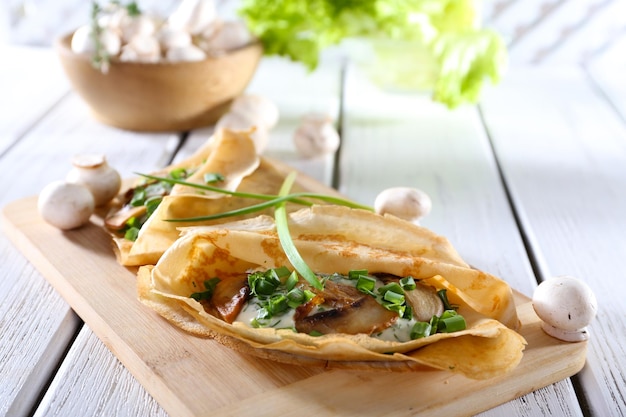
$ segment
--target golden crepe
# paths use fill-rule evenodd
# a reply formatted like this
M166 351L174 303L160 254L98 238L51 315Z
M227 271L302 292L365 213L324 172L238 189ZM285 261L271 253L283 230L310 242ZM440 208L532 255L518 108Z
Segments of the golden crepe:
M525 341L515 330L518 321L510 287L503 281L489 274L472 268L463 261L448 241L426 229L389 215L381 216L367 211L337 206L325 205L302 209L288 215L289 230L298 251L309 267L326 280L322 297L300 277L296 287L314 292L314 296L295 309L295 326L287 318L285 326L279 325L280 320L260 327L246 310L256 305L250 294L250 273L275 268L293 269L281 246L273 217L264 216L218 225L183 228L181 236L163 255L155 266L140 267L138 275L138 291L140 300L175 325L195 335L212 338L236 350L279 361L297 364L358 369L382 368L391 370L438 369L447 370L477 379L496 377L515 368L522 358ZM411 340L397 341L385 331L399 325L403 313L391 312L396 318L388 318L390 311L369 305L377 298L370 295L354 296L356 290L342 287L344 278L333 281L338 276L346 276L357 270L365 270L367 275L395 285L402 279L412 278L423 291L445 290L449 303L457 306L452 314L458 314L467 322L464 330L431 334ZM326 309L299 311L313 302L318 308L333 300L327 294L331 289L356 302ZM244 301L241 311L222 313L224 293L233 296L231 304ZM371 329L365 332L352 334L342 332L343 325L351 329L356 325ZM196 297L205 287L216 301ZM369 317L379 320L381 325L366 327ZM412 323L416 321L416 304L411 301ZM413 290L406 290L406 305ZM338 325L336 317L347 319ZM304 332L297 329L304 322Z
M177 184L164 196L156 209L141 226L135 240L126 239L123 233L126 229L126 223L136 210L145 217L145 206L134 207L129 203L132 193L126 196L114 209L104 224L112 231L118 260L122 265L133 266L155 264L163 253L179 236L178 227L194 224L211 224L225 222L223 220L188 223L180 222L169 222L164 220L188 218L224 212L256 204L258 200L248 198L232 197L219 192L200 191L196 188ZM152 175L163 177L170 173L183 169L193 174L183 180L195 183L206 184L205 175L218 174L223 178L214 185L225 190L276 195L286 175L276 168L276 163L259 156L249 135L254 131L236 131L220 128L208 142L185 161L170 166ZM302 182L295 184L294 191L302 191L306 188ZM253 217L260 213L255 213L236 217L229 220Z

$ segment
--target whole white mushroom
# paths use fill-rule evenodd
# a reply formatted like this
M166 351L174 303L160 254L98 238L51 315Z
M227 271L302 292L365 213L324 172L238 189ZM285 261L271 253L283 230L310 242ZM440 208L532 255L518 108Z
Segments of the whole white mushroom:
M122 51L119 59L126 62L144 62L151 63L158 62L161 58L161 53L160 44L154 35L138 35L129 40L131 41L122 47Z
M147 15L142 14L134 16L126 14L119 21L119 29L123 41L127 43L137 36L152 36L156 34L157 25L154 19Z
M166 52L165 58L171 62L183 62L200 61L206 58L206 53L202 49L192 44L188 44L190 45L169 48Z
M230 113L235 113L239 115L243 118L253 122L257 125L262 125L268 129L274 128L279 119L279 110L275 103L266 97L252 94L245 94L234 99L229 110Z
M81 185L69 183L62 181L54 181L43 188L39 195L37 204L38 210L42 218L48 223L62 230L68 230L77 228L87 223L94 212L95 208L94 198L91 192L85 187Z
M244 21L225 21L208 28L198 40L198 44L209 53L219 54L219 53L239 48L251 43L254 38Z
M217 12L214 0L183 0L172 14L168 17L167 24L174 29L186 31L193 35L198 35L213 24L217 17Z
M180 48L188 46L192 44L192 38L190 34L184 30L171 28L169 25L163 25L157 33L157 38L159 41L162 50L168 50L172 48Z
M563 341L574 342L587 340L589 336L587 328L597 313L597 300L589 286L579 279L569 276L559 276L545 280L535 289L532 301L534 310L542 321L542 329L548 334Z
M95 40L93 35L93 31L91 25L85 25L80 27L73 33L71 41L71 47L72 51L78 54L93 54L96 50ZM100 35L100 41L106 53L112 56L119 54L121 47L121 40L116 32L108 28L102 28Z
M66 176L67 182L85 186L92 193L94 200L96 206L101 206L109 202L119 193L121 186L121 178L119 173L108 164L104 155L98 154L83 154L75 156L72 160L73 167Z
M393 187L383 190L376 198L374 204L375 211L379 214L390 214L408 221L417 223L422 218L431 212L432 202L428 194L419 189L407 187Z
M306 158L314 158L333 153L339 148L340 142L340 137L330 117L325 115L311 114L305 116L296 130L293 135L293 141L297 152L302 156Z

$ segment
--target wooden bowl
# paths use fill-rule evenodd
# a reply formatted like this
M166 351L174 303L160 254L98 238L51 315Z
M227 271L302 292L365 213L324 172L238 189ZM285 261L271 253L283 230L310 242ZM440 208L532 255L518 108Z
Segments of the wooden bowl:
M184 131L213 124L227 111L233 99L243 92L253 76L262 55L262 46L257 42L216 57L209 57L202 61L175 63L166 62L156 63L146 63L122 62L116 59L111 60L109 71L105 74L92 66L90 56L73 53L70 46L72 33L57 40L55 46L64 69L73 87L90 107L95 118L106 124L125 129L139 131Z

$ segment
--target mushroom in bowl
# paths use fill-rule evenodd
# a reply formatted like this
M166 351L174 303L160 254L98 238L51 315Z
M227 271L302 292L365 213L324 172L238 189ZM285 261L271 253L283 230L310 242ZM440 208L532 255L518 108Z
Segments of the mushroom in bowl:
M263 48L257 40L251 37L246 42L227 49L201 50L193 44L181 45L181 35L175 43L172 36L173 29L167 20L156 23L151 31L144 30L127 40L120 34L121 47L113 50L118 54L107 52L105 66L93 66L97 52L86 43L90 40L99 39L100 47L106 48L113 42L105 42L97 36L112 32L111 26L104 26L103 19L93 19L90 24L58 39L55 44L62 65L73 87L89 106L95 118L106 124L125 129L140 131L173 131L188 130L215 123L228 109L232 100L243 92L252 78L263 53ZM166 38L176 45L176 49L154 53L160 41ZM83 33L82 50L77 49L75 35ZM218 21L211 23L218 28L225 25ZM151 59L141 59L143 54L149 54ZM91 28L93 37L84 36ZM128 17L127 9L120 10Z

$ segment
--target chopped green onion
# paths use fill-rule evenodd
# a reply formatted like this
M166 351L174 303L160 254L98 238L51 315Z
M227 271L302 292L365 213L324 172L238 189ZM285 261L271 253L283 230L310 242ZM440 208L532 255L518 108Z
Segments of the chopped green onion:
M362 275L366 275L368 274L368 270L366 269L362 269L360 270L350 270L348 273L348 278L351 280L356 280Z
M406 306L407 308L406 304L386 303L382 304L387 310L395 312L401 317L405 317Z
M288 277L293 274L287 267L283 266L280 267L272 269L273 273L279 280L283 281L283 278Z
M277 294L270 297L269 301L266 306L268 313L273 316L280 314L284 312L289 309L288 299L285 295L281 294Z
M251 292L251 294L261 296L269 296L273 294L276 290L280 284L280 280L273 274L273 270L269 270L264 272L259 272L253 273L248 275L248 282Z
M466 322L463 316L456 314L445 318L440 318L437 329L441 332L449 333L467 329L466 328Z
M444 309L447 310L454 310L457 308L451 304L450 303L447 297L447 291L446 289L442 289L438 291L437 290L437 294L442 301L444 305Z
M459 315L458 314L455 310L446 310L438 317L441 319L446 319L455 316Z
M400 306L404 303L405 303L405 297L403 294L399 294L393 291L389 290L384 293L383 299L391 304L395 305Z
M405 319L409 320L413 318L413 311L412 307L408 304L406 304L406 307L404 313L401 317L404 319Z
M399 283L403 290L410 291L410 290L414 290L416 288L416 284L414 279L411 275L401 279Z
M319 279L302 258L295 245L290 234L289 230L287 214L285 202L280 202L275 209L275 221L280 243L287 257L297 272L315 288L320 290L324 289ZM284 197L292 186L295 179L295 172L291 172L286 178L279 192L279 196Z
M287 293L288 302L290 307L294 309L303 304L307 303L307 297L304 291L300 288L294 288Z
M124 235L125 240L134 241L132 242L136 241L138 236L139 232L140 229L136 227L129 227L131 228L127 229Z
M177 179L175 180L186 178L187 176L187 171L185 168L181 167L182 168L178 168L171 170L168 174L168 176L172 179Z
M379 294L385 296L387 292L391 292L397 294L403 295L404 291L401 286L397 283L393 282L390 283L383 286L378 289Z
M410 337L412 340L430 336L431 332L431 327L430 323L426 322L416 322L412 328L410 333Z
M131 199L130 204L131 206L136 207L144 205L144 204L146 197L146 192L145 188L140 188L135 190Z
M206 184L213 183L223 181L225 180L225 178L222 174L218 173L205 173L204 176L204 180Z
M159 196L149 197L145 202L146 209L147 211L147 215L148 217L152 215L161 202L163 197Z
M438 327L439 317L435 315L433 315L430 321L431 330L432 328L434 333L437 331Z
M127 227L132 228L140 228L141 226L141 221L137 218L138 217L132 216L125 223Z
M197 301L206 300L211 298L215 289L215 288L220 281L220 278L215 277L204 281L205 291L199 292L194 292L189 296Z
M371 295L375 295L374 292L376 281L376 279L365 275L359 275L357 281L356 288L360 291Z
M298 282L299 279L297 274L294 270L287 279L285 283L286 289L289 291L293 290Z

